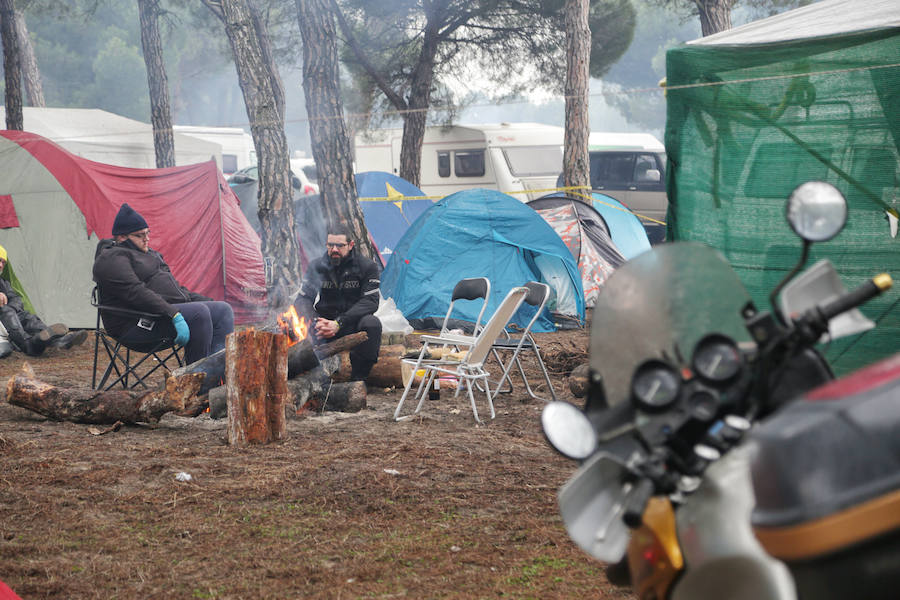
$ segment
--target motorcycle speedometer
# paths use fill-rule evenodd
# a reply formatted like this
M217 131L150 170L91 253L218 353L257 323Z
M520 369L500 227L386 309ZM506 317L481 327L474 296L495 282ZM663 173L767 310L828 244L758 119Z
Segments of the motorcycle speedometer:
M644 362L636 369L633 375L631 385L631 398L637 408L650 412L660 412L670 407L678 398L681 386L681 378L677 369L665 361L653 359Z
M735 378L741 371L743 364L743 359L740 351L734 340L722 334L711 334L702 338L695 347L692 360L692 366L695 374L705 381L713 383L725 383Z

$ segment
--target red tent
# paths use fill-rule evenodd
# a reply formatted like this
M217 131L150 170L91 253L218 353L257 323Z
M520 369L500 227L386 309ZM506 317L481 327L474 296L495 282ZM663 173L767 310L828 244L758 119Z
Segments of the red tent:
M72 327L85 325L44 313L53 312L53 297L67 292L52 276L46 285L47 270L57 264L62 270L76 269L78 279L84 277L91 288L91 264L83 265L85 253L91 262L97 239L110 237L114 216L125 201L146 219L152 232L151 246L161 252L178 280L189 289L232 304L238 322L245 323L261 319L265 310L265 278L259 238L240 211L240 205L214 161L164 169L135 169L102 164L73 155L47 139L28 132L0 130L0 206L0 215L8 215L0 227L0 244L6 246L20 279L42 318L67 321ZM73 202L84 219L81 223L76 217L64 220L48 218L47 210L66 212ZM86 227L87 239L62 231L52 235L46 228ZM70 245L62 255L42 246ZM83 243L90 245L90 252L77 251ZM26 261L37 261L33 269L22 263ZM64 298L71 307L73 297Z

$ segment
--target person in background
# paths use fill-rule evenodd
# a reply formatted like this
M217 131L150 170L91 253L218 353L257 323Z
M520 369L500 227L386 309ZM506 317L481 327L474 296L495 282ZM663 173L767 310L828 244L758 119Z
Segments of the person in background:
M100 241L93 268L93 277L99 288L99 299L101 304L165 316L157 320L149 321L109 311L101 312L104 325L109 334L125 345L134 344L144 345L167 337L174 338L175 344L185 346L185 363L190 364L224 348L226 336L234 330L234 315L230 305L188 290L177 281L159 252L150 248L150 229L144 218L126 203L122 205L115 218L112 230L114 239Z
M16 349L30 356L40 356L48 346L64 349L83 343L87 337L87 331L83 330L69 333L67 326L59 322L48 326L36 315L23 293L9 261L7 251L0 245L0 318L6 339L0 340L0 358L8 357Z
M380 349L382 326L380 321L374 314L379 305L380 276L378 266L371 260L355 252L355 244L348 229L342 225L331 225L327 232L326 253L310 263L294 305L299 315L315 318L313 332L317 343L334 339L360 331L366 331L368 340L350 350L351 380L365 380L377 360Z

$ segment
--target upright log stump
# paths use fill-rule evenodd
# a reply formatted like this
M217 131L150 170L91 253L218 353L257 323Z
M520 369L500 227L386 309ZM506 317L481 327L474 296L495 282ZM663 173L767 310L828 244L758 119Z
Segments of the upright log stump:
M285 402L287 398L288 338L284 335L252 330L246 330L228 335L226 342L226 354L225 383L228 419L227 426L229 444L260 444L282 439L286 436Z

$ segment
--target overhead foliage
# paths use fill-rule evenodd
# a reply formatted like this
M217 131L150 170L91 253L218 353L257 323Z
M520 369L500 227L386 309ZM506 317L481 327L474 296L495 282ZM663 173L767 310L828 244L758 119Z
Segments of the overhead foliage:
M341 58L350 75L350 84L359 103L352 106L353 111L367 115L374 112L391 117L396 106L381 90L377 79L403 99L410 94L412 81L417 69L432 68L434 76L430 92L429 122L444 123L452 120L463 97L483 86L495 101L538 89L562 92L565 68L564 0L444 0L427 2L423 0L341 0L339 6L356 42L377 74L367 71L349 46L344 46ZM592 34L591 76L601 76L621 56L631 42L635 24L635 12L629 0L595 0L591 3L590 22ZM429 43L437 45L432 64L422 64L423 45Z

